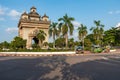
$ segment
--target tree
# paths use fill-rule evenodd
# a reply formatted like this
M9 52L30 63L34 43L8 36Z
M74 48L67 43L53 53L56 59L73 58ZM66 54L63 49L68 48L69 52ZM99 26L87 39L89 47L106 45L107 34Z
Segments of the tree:
M104 27L105 26L100 23L100 20L96 21L94 21L94 23L96 26L91 28L90 30L93 32L94 39L96 44L99 45L100 45L102 41L101 40L103 39L104 29L103 29Z
M120 29L116 29L116 31L115 42L117 46L120 46Z
M56 41L56 47L62 48L65 47L65 38L61 38L61 37L57 39L56 39L55 43Z
M53 44L54 42L53 47L54 49L55 47L55 40L56 36L60 35L59 34L58 27L57 28L57 23L54 23L54 22L50 25L49 32L50 37L54 36L53 37L53 41L54 39Z
M66 48L68 48L68 31L71 36L73 33L74 27L71 21L74 21L74 18L72 17L68 17L68 15L66 13L64 17L63 15L63 17L58 19L58 21L62 21L61 30L62 34L65 38Z
M85 39L89 39L92 44L95 44L95 41L93 37L94 37L93 34L88 34Z
M70 38L68 41L68 44L69 48L73 48L75 46L74 42L74 38Z
M49 48L53 48L53 43L48 43Z
M87 27L82 24L80 25L82 26L78 27L78 32L79 38L82 43L82 46L84 50L84 40L87 34Z
M82 44L78 41L75 41L74 43L76 47Z
M38 43L41 49L44 39L45 40L46 33L44 31L40 30L39 31L36 36L36 37L39 41L39 43Z
M24 40L21 38L17 36L12 40L14 41L11 41L11 47L14 49L25 48L26 46L26 40Z
M0 43L0 51L2 48L2 43Z
M10 43L7 42L7 41L3 41L5 42L0 43L0 47L1 49L6 48L6 49L10 48Z
M120 29L117 29L113 27L112 28L106 31L105 30L103 41L105 45L109 45L118 46L120 45Z
M91 43L90 39L85 38L84 41L85 50L91 50L92 42Z

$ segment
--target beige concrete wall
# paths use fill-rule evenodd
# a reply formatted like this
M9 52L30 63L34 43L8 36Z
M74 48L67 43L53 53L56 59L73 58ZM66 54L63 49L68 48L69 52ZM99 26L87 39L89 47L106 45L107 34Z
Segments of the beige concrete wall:
M42 28L40 29L47 28L48 29L49 28L49 24L45 24L41 23L42 24L32 23L21 23L20 27L21 26L22 26L30 28L32 27L33 28Z
M26 15L22 16L22 19L28 19L28 17L29 16Z
M41 20L46 21L48 21L48 19L49 18L45 17Z
M31 29L25 28L22 29L23 34L22 38L24 39L28 39L28 34L30 30Z
M34 21L39 21L39 18L37 18L31 17L30 19Z

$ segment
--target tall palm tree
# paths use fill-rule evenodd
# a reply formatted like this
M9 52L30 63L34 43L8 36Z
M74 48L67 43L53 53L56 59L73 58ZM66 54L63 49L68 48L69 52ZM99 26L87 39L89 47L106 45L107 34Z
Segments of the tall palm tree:
M61 30L62 34L65 38L66 48L68 48L68 31L71 36L73 33L74 27L72 23L73 20L74 22L74 18L72 17L68 17L68 15L66 13L64 17L63 15L63 17L58 19L58 21L62 21Z
M68 41L68 44L69 48L73 48L74 46L74 38L70 38Z
M50 26L49 30L49 34L51 38L53 35L54 45L53 43L53 48L55 48L55 39L57 35L58 37L59 33L57 25L59 23L55 23L53 22Z
M44 31L40 30L39 31L36 36L37 39L38 37L40 49L42 46L43 42L45 39L46 33Z
M103 40L104 28L104 24L103 26L100 22L100 20L96 21L94 21L94 23L96 26L91 28L90 30L93 32L93 35L97 45L100 45L102 38Z
M87 34L87 27L82 24L81 24L79 28L78 26L78 31L79 39L81 40L83 49L84 49L84 40Z

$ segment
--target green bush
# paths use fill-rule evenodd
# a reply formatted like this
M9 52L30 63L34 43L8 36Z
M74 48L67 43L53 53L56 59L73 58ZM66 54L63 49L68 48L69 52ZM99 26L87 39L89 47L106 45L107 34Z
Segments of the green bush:
M84 50L89 51L91 51L91 47L85 47Z
M94 48L94 53L101 53L103 50L100 48L96 48L95 50Z

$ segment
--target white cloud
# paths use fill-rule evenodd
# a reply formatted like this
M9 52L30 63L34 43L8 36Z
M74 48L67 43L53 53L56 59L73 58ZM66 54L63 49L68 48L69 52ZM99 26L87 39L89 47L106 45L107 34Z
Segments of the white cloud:
M112 14L114 13L111 11L107 13Z
M8 8L4 7L3 8L0 4L0 15L4 15L6 11Z
M14 33L18 31L18 28L13 27L11 28L7 28L5 31L9 33Z
M74 32L74 37L78 37L78 31L76 29Z
M111 11L107 13L109 14L120 14L120 10L115 10L117 11Z
M79 40L78 39L78 32L79 31L75 30L74 29L73 34L71 37L69 34L69 38L74 38L75 41Z
M19 18L21 14L21 13L14 9L11 10L10 8L4 7L0 5L0 16L4 17L1 19L0 20L4 20L2 19L7 16L8 17L9 15L10 19L15 20Z
M74 26L80 26L80 23L76 21L74 21L72 22Z
M78 21L73 21L72 24L73 24L75 29L77 29L80 25L82 23L76 22Z
M21 13L15 10L12 10L7 14L14 19L17 19L21 14Z
M116 27L120 27L120 23L119 22L116 26Z

